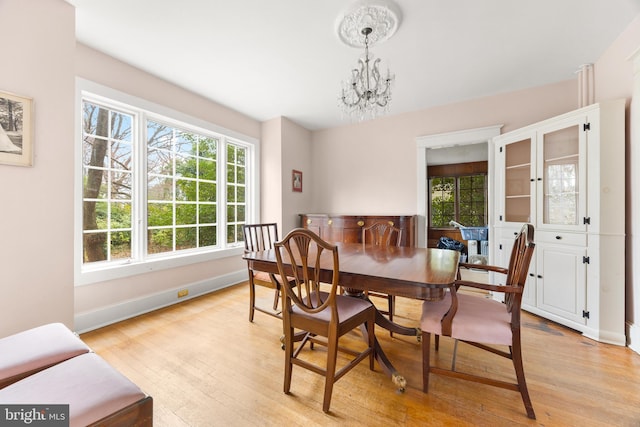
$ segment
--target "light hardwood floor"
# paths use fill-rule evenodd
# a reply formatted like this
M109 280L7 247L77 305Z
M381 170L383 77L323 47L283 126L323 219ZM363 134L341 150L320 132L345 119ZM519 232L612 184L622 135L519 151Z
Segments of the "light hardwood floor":
M335 384L330 414L322 413L323 377L294 366L291 395L283 394L283 354L280 347L281 325L277 319L256 312L254 323L248 322L248 286L242 284L81 335L89 346L154 398L154 425L161 427L198 426L308 426L341 425L364 426L471 425L618 426L640 426L640 356L627 348L594 342L573 331L527 313L523 317L523 347L525 372L537 420L528 420L519 393L433 375L428 395L421 391L421 345L409 337L390 337L387 331L379 329L375 332L388 356L408 381L407 391L400 393L376 364L376 372L369 371L367 362L362 363ZM478 369L511 379L514 375L509 361L461 344L458 349L457 369ZM418 326L420 302L397 298L397 322L411 326ZM439 363L449 365L453 346L449 339L442 338L440 351L433 356ZM261 306L269 306L273 295L265 289ZM359 336L355 332L345 338L353 345L359 345ZM308 357L321 357L324 349L317 347Z

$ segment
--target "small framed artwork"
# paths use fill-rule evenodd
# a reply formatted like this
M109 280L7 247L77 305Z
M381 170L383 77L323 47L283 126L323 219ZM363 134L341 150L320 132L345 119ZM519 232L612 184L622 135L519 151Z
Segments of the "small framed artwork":
M32 166L33 157L32 116L32 99L0 91L0 164L23 166Z
M302 172L297 170L292 170L292 190L295 192L302 192Z

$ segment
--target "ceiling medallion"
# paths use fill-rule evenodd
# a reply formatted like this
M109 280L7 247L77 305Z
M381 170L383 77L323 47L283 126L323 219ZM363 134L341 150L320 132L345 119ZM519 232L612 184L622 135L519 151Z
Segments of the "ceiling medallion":
M400 23L401 15L399 7L390 0L360 0L352 4L336 21L336 31L339 38L342 42L352 47L364 47L365 41L362 32L363 28L371 28L372 32L369 34L368 43L371 46L389 39L396 31Z

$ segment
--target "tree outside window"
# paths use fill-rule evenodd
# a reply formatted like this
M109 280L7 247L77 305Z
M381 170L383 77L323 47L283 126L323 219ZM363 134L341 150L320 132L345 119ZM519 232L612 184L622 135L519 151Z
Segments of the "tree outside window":
M429 178L430 222L430 227L437 228L450 228L450 221L455 221L467 226L483 226L487 225L486 192L486 174L475 174L477 175L454 176L438 176Z
M237 246L242 240L241 229L246 220L247 202L245 197L249 175L247 171L248 146L240 141L171 124L167 121L147 119L145 111L115 107L105 103L84 99L82 103L83 115L83 142L82 146L83 190L82 208L83 226L83 264L133 259L144 260L148 255L174 253L178 251Z

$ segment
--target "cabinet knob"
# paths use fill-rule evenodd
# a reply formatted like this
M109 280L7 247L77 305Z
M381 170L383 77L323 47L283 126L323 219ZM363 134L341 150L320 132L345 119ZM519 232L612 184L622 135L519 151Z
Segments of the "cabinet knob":
M558 235L556 235L555 238L557 240L561 240L562 238L562 236Z
M536 180L541 181L542 181L542 178L539 178Z
M311 219L307 219L307 222L306 220L307 225L308 225L312 224L312 220Z
M394 226L394 222L392 221L388 221L388 225L392 227Z
M533 273L529 273L530 278L531 277L534 277L534 274Z
M361 228L364 224L364 221L360 220L357 222L358 227L359 225Z
M536 180L533 178L531 178L530 181L533 182Z
M542 279L542 276L541 275L537 275L537 278Z

